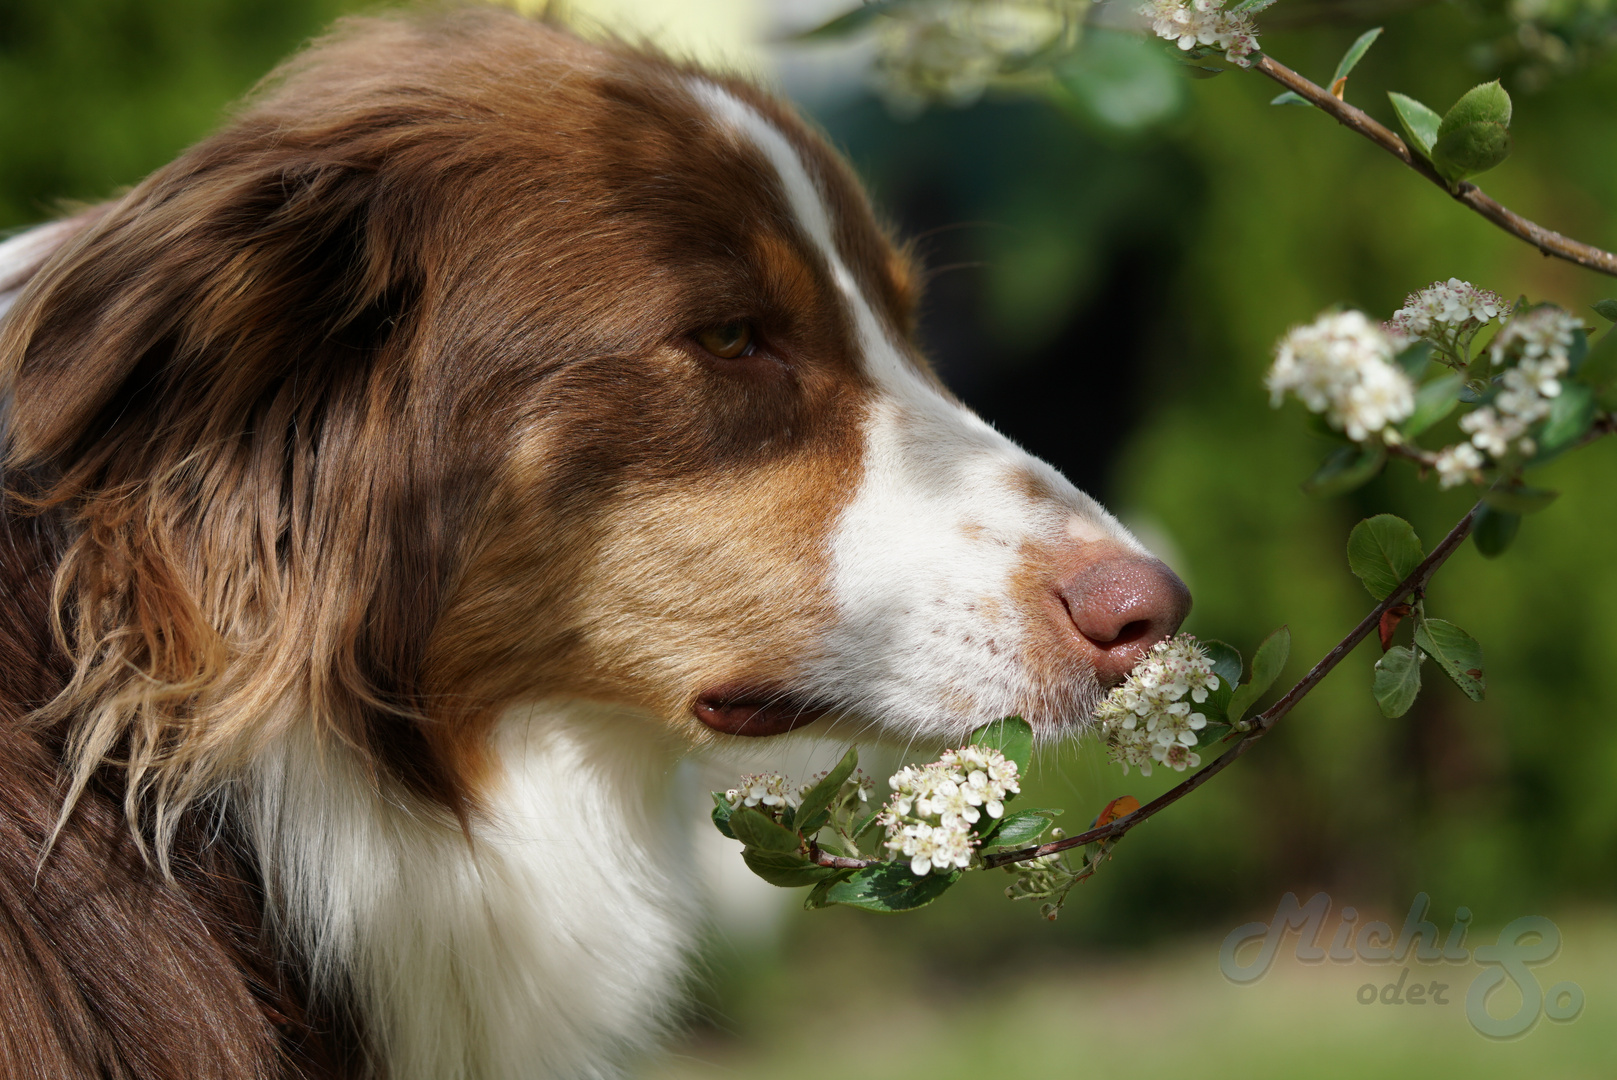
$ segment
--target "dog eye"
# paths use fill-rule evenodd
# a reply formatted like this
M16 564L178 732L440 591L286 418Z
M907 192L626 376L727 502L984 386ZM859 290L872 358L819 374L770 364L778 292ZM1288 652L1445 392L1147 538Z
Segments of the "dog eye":
M704 330L696 335L696 339L703 348L715 356L724 359L733 359L751 354L754 348L753 331L749 323L733 322Z

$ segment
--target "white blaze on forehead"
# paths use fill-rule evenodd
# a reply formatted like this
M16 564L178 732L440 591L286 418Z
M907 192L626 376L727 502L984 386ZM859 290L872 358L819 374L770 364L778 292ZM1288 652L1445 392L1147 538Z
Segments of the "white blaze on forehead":
M789 139L760 113L713 83L693 79L692 89L714 118L753 146L772 167L797 225L823 259L851 317L863 366L877 388L865 425L862 480L830 537L839 622L822 633L822 653L807 678L807 692L836 701L901 736L943 736L1008 713L1070 710L1079 688L1056 692L1031 669L1022 648L1029 620L1046 617L1012 594L1013 577L1025 559L1024 545L1108 541L1144 555L1144 549L1113 517L1044 462L1026 453L963 406L947 398L915 368L867 298L839 252L827 200Z

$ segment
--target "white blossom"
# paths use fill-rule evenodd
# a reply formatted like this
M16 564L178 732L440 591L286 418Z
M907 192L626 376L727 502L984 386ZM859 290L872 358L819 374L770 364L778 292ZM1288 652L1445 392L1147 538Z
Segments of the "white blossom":
M1445 448L1438 452L1433 464L1438 476L1440 487L1446 489L1465 483L1474 483L1480 481L1480 470L1485 460L1480 450L1471 443L1461 443Z
M1156 745L1152 747L1151 755L1154 760L1183 773L1187 767L1199 767L1201 758L1184 744L1176 743L1169 745Z
M1392 363L1396 342L1357 310L1324 314L1312 324L1292 328L1277 346L1276 358L1266 378L1272 404L1278 406L1287 392L1293 393L1312 411L1325 414L1328 423L1355 441L1363 441L1408 417L1414 410L1415 387L1403 370Z
M919 877L934 871L944 873L969 866L971 858L971 838L969 830L916 822L904 825L886 841L886 847L910 860L911 871Z
M1452 277L1446 282L1438 282L1407 297L1404 306L1395 312L1387 326L1392 332L1409 337L1426 337L1442 326L1462 331L1473 331L1499 316L1506 306L1504 300L1497 294Z
M1531 426L1548 416L1553 399L1562 393L1561 377L1571 368L1569 351L1582 321L1561 309L1548 305L1515 316L1500 330L1488 348L1492 365L1508 365L1498 378L1498 390L1491 402L1460 418L1460 428L1470 436L1472 446L1498 461L1509 455L1512 442L1523 456L1536 453L1536 443L1525 435ZM1443 487L1461 480L1446 481L1441 460L1437 465ZM1449 476L1464 466L1451 458Z
M1152 32L1159 37L1176 43L1181 50L1188 51L1199 46L1214 48L1223 51L1228 61L1242 67L1251 66L1250 55L1258 50L1256 31L1249 15L1225 10L1225 0L1151 0L1137 10L1150 21Z
M1001 72L1049 47L1081 23L1087 4L1074 0L932 0L928 3L907 5L881 20L874 77L877 88L894 112L912 116L934 100L954 105L971 105Z
M1470 435L1472 444L1478 449L1500 460L1508 454L1510 442L1525 433L1529 424L1516 416L1502 415L1491 406L1483 406L1462 417L1459 422L1460 429Z
M775 809L787 806L795 807L800 805L805 789L793 789L787 778L777 773L764 773L743 776L737 788L726 791L726 799L734 805Z
M1566 362L1575 331L1582 328L1581 320L1558 307L1543 306L1516 316L1500 330L1489 347L1493 364L1497 366L1505 362L1510 355L1518 353L1523 360L1559 359L1562 363Z
M990 819L1004 816L1004 800L1020 791L1017 766L996 750L976 745L946 751L936 763L901 768L888 782L894 793L876 819L886 832L885 848L909 860L914 874L946 873L969 865L975 840L971 828L986 814Z
M1112 760L1122 765L1126 773L1131 766L1139 767L1144 775L1150 775L1153 762L1166 762L1180 770L1186 762L1199 765L1199 758L1187 752L1199 742L1196 733L1206 726L1206 715L1193 709L1193 703L1205 703L1208 692L1219 689L1220 681L1193 635L1181 634L1156 644L1144 654L1126 679L1103 700L1094 714L1107 741Z

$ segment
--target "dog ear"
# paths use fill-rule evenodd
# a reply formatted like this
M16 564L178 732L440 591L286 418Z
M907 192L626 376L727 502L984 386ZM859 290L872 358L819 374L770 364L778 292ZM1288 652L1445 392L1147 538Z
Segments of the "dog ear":
M318 718L414 789L458 808L460 785L432 749L420 672L461 523L441 519L476 501L476 484L452 483L430 443L446 405L441 387L417 393L413 346L423 294L422 241L408 186L380 182L390 144L384 130L301 133L250 119L201 144L104 211L42 269L19 300L0 338L0 381L12 397L6 450L13 481L25 477L25 499L68 515L77 537L58 571L58 590L76 623L65 631L78 668L72 686L53 708L61 719L94 715L105 729L76 736L83 769L115 756L184 800L200 793L190 776L248 752L242 740L267 736L239 730L300 692Z
M353 336L374 333L404 299L410 269L375 218L366 165L331 147L325 154L227 133L204 143L105 210L41 271L17 304L0 347L4 373L16 406L9 448L14 465L80 465L92 446L117 441L130 430L147 430L177 395L185 397L185 413L217 432L239 418L216 410L252 400L308 357L338 341L363 347ZM190 434L164 427L165 437Z

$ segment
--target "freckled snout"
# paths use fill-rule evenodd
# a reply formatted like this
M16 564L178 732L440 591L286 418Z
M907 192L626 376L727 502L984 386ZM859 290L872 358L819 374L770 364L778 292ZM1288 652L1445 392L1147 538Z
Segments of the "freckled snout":
M1078 638L1078 645L1090 660L1103 687L1122 681L1144 650L1175 633L1190 610L1191 596L1183 581L1161 560L1130 554L1120 554L1091 561L1056 585L1056 592Z

